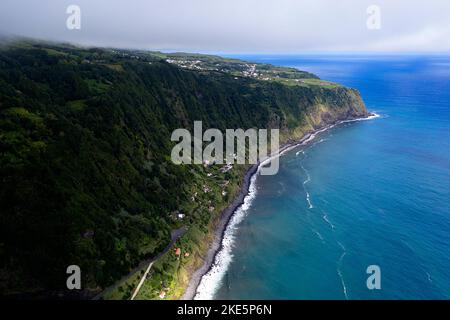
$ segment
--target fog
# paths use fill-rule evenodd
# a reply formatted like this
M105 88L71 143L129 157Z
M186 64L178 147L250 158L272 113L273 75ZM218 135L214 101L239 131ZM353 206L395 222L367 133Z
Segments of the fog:
M16 35L49 40L64 41L86 45L201 52L272 53L364 51L410 52L427 51L437 52L450 50L450 0L395 0L338 0L187 0L130 0L126 1L112 0L0 0L0 35ZM69 5L78 5L81 11L80 29L69 30L65 24L69 16L65 11ZM379 29L368 29L367 20L374 16L366 12L369 5L377 5L379 9Z

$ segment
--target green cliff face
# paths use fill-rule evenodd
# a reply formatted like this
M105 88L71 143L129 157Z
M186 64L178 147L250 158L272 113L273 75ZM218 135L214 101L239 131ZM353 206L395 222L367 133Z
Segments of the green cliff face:
M0 48L0 293L5 294L65 289L67 265L77 264L82 268L83 288L100 288L112 284L141 261L160 252L170 240L170 231L185 224L192 230L183 240L192 252L202 253L199 244L220 211L238 190L245 167L238 167L224 175L216 167L176 166L170 162L171 132L180 126L191 130L194 120L203 120L203 128L281 128L283 140L299 138L308 131L339 120L365 116L367 112L358 91L320 80L310 74L276 68L281 76L275 79L264 79L264 74L250 76L235 65L227 71L227 60L214 60L215 69L204 67L196 70L165 61L167 57L152 53L78 48L34 43L21 43ZM187 216L182 222L176 218L176 212L182 212ZM202 191L206 184L212 189L207 194ZM208 170L214 172L214 179L207 176ZM169 275L162 280L175 281ZM228 180L229 186L219 186ZM227 196L221 194L226 188Z

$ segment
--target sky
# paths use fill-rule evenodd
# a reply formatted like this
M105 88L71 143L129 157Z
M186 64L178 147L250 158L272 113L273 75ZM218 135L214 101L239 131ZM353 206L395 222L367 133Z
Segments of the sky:
M23 36L46 40L69 42L85 45L170 51L240 53L294 53L317 52L450 52L450 0L254 0L23 0L0 0L0 34ZM66 12L68 5L77 5L80 9L80 29L68 29L67 20L71 16ZM373 4L377 11L373 12Z

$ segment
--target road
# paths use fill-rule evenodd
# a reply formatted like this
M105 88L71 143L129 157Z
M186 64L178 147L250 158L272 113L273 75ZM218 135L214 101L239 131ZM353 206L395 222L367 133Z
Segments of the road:
M150 270L153 264L171 249L176 241L187 231L187 227L184 226L171 232L171 239L170 243L166 246L164 250L154 257L146 260L140 263L136 268L132 269L130 273L123 277L117 282L100 293L93 298L93 300L98 300L105 296L112 291L118 286L122 284L126 281L137 272L138 272L147 265L147 268L137 287L136 288L133 293L131 300L135 298L144 282L148 273Z
M184 227L179 229L172 231L171 237L171 241L167 247L160 254L154 258L154 260L150 262L144 274L134 292L130 300L134 300L134 299L139 292L140 289L146 279L149 272L153 264L169 250L170 250L173 245L177 240L180 237L186 232L186 228Z

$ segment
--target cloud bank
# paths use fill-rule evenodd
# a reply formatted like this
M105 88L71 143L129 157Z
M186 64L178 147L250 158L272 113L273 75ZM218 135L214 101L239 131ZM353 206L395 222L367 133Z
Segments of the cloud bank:
M339 0L126 0L1 0L0 5L0 33L52 40L72 42L87 45L138 48L144 49L210 52L287 53L344 51L420 52L450 52L450 0ZM81 30L70 30L66 28L67 10L68 5L78 5L81 10ZM369 17L366 11L371 4L380 7L381 30L368 30L366 22Z

